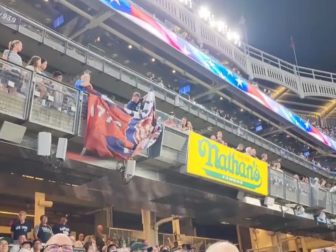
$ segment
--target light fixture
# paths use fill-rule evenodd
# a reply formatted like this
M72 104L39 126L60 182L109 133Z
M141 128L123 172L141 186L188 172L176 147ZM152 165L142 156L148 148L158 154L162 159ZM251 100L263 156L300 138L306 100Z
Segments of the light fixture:
M134 47L131 45L132 44L128 45L128 49L132 49Z
M205 6L201 6L199 9L198 13L200 18L203 19L207 21L211 18L211 13L209 9L207 9L209 8Z
M223 97L220 97L220 100L223 100Z
M174 70L173 68L172 73L175 74L176 72L175 68Z
M241 107L240 112L244 112L244 109L242 108Z
M157 59L153 58L150 60L154 63L156 60Z

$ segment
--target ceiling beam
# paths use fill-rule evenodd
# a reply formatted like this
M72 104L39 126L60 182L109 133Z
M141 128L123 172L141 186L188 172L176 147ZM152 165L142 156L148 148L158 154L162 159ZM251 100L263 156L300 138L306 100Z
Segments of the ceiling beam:
M334 110L335 110L336 106L336 99L333 99L333 100L327 103L323 106L319 112L319 116L322 118L326 118L330 115L331 115Z
M272 97L275 101L277 100L281 97L287 92L287 88L282 86L278 87L271 95L271 99Z
M70 39L74 39L88 30L92 29L98 26L106 20L113 16L114 14L114 12L113 12L109 10L109 11L102 13L104 14L99 15L92 19L91 19L89 23L87 24L82 28L72 35L71 34Z

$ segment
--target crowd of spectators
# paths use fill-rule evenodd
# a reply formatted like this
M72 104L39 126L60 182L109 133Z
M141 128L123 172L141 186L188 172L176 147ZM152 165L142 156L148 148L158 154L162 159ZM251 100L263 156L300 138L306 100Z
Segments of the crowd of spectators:
M32 227L30 222L26 220L27 215L25 211L21 211L18 213L18 217L11 225L11 238L0 237L0 252L39 252L43 251L48 252L58 252L61 247L63 252L81 251L90 252L131 252L135 251L142 252L193 252L195 249L192 244L184 244L180 246L178 242L176 241L171 244L170 240L168 241L169 245L150 244L143 240L132 241L128 246L125 244L119 244L120 240L110 238L105 232L104 225L97 225L94 233L85 235L84 233L76 233L70 230L67 217L61 217L59 223L53 225L49 225L47 216L43 214L40 218L41 222L33 228ZM224 243L234 249L231 252L236 252L238 251L235 246L227 242L214 243L219 244ZM208 251L213 251L212 249L214 245L211 245L208 249Z

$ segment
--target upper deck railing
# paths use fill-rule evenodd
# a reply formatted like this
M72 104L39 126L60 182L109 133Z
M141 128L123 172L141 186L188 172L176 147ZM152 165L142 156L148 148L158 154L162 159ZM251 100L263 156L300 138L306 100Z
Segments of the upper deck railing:
M227 40L225 36L214 29L209 28L208 24L202 20L193 12L189 9L185 7L177 1L165 0L142 0L162 11L174 19L177 25L181 27L194 37L200 44L208 45L227 57L231 61L241 68L251 79L261 79L273 82L286 87L296 93L301 97L316 96L332 98L336 98L336 74L329 72L314 69L305 67L297 66L247 44L243 44L241 47L237 47Z
M17 18L15 23L4 23L2 24L64 54L95 69L142 91L147 92L151 89L155 91L158 98L169 104L175 106L189 114L202 119L215 126L220 128L271 152L285 159L294 162L297 166L302 166L323 176L329 176L329 172L319 168L309 161L243 128L219 116L202 106L194 103L174 92L161 86L149 79L132 70L127 68L112 60L99 55L53 31L7 8L1 7L5 10L12 16ZM82 102L77 91L69 91L66 93L73 93L76 97L78 106L71 105L68 109L69 113L66 116L53 109L52 115L48 114L44 117L50 121L44 121L46 126L53 128L58 125L57 129L65 123L56 124L50 119L54 114L64 120L71 114L72 122L67 122L68 128L62 131L78 135L83 135L83 127L79 126L84 124L79 122L79 118L84 118L81 113L82 107ZM29 110L24 115L24 119L28 118L42 124L44 119L38 117L46 114L39 114L37 110ZM0 107L6 109L0 113L8 114L8 109L11 105L11 98L8 102ZM26 102L25 106L30 108L32 100L33 91L30 92L31 97ZM30 84L34 86L34 75ZM62 84L53 81L56 86ZM77 108L77 112L73 113L73 108ZM7 63L1 60L2 65ZM36 112L34 116L30 114ZM22 71L28 71L23 68ZM75 125L73 126L74 121L76 121Z

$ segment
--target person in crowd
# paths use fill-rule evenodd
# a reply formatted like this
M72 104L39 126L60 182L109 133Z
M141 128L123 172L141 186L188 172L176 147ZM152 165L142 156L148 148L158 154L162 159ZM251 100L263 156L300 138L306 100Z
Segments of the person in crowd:
M255 159L257 157L257 153L255 148L251 148L250 152L250 156L254 157Z
M188 121L187 124L187 131L193 131L193 127L191 121Z
M278 159L272 162L272 167L275 171L276 170L280 172L284 172L283 171L281 168L281 159Z
M0 239L0 251L3 252L8 252L9 250L9 246L8 241L4 239Z
M178 125L176 125L176 120L174 112L172 112L174 111L170 112L170 115L168 119L164 122L165 126L171 127L174 128Z
M23 249L30 251L31 251L32 247L32 242L27 240L25 241L21 244L19 252L22 252Z
M216 139L218 143L223 144L225 144L225 141L223 139L223 135L222 131L218 131L216 135Z
M84 245L85 252L95 252L99 251L97 248L96 244L92 242L86 242Z
M44 252L56 252L60 251L60 248L62 248L62 252L72 252L73 250L72 243L68 235L67 235L59 233L50 238L48 241L44 250Z
M211 140L216 141L217 141L217 139L215 135L211 135L210 138Z
M23 45L21 41L19 40L12 40L14 41L10 41L9 44L8 49L7 49L3 52L2 59L6 60L17 65L22 66L23 64L23 62L21 57L19 54L23 49Z
M111 244L107 246L106 252L117 252L117 246L113 243L111 243Z
M56 72L53 72L52 77L55 81L60 82L64 81L63 80L63 76L62 72L58 71L54 71Z
M335 183L332 187L331 185L330 191L329 189L330 193L335 193L336 191L336 185Z
M2 68L4 77L5 79L5 87L8 93L16 93L16 91L20 91L22 86L21 70L18 68L5 65ZM23 64L21 56L18 54L22 51L23 47L22 42L19 40L14 40L9 42L8 49L6 49L3 53L2 58L7 61L22 67Z
M11 236L15 243L18 243L19 237L22 235L24 235L26 239L27 238L27 234L31 231L31 224L25 220L27 215L25 211L20 211L18 215L18 220L13 223L11 227Z
M138 111L140 110L141 100L141 96L139 92L134 92L132 95L131 100L126 104L126 108L129 110L134 111Z
M240 145L239 143L236 149L236 150L240 152L244 152L244 148L245 148L243 144L241 142Z
M68 220L67 217L64 216L60 218L59 224L55 224L52 229L53 234L64 234L68 236L70 235L70 228L67 224Z
M245 152L246 155L251 156L251 154L252 148L250 147L246 147Z
M261 160L265 162L268 162L268 157L267 153L262 153L261 156Z
M42 243L46 243L50 238L53 234L52 229L49 225L48 222L48 218L46 215L42 215L40 218L40 224L35 226L34 231L34 239L37 239L41 241Z
M78 240L77 241L83 244L81 245L84 245L84 239L85 237L83 233L79 233L78 238Z
M187 126L187 122L188 122L186 117L182 117L179 127L180 130L184 131L188 130Z
M231 243L227 241L223 241L225 242L218 242L211 245L210 245L206 251L207 252L239 252L238 248L234 245Z
M42 243L39 239L35 239L32 243L32 252L41 252L43 250Z
M296 174L292 177L295 179L299 181L300 181L300 177Z
M76 241L76 237L74 235L70 235L69 237L72 242L73 247L75 247Z
M18 240L14 241L14 245L11 247L10 252L18 252L20 250L21 246L23 243L23 242L27 241L27 239L26 235L20 235L18 238Z
M93 85L91 83L91 71L89 70L85 70L81 76L80 79L77 80L74 85L76 89L80 91L81 92L86 93L88 89L93 89Z
M95 238L98 251L102 252L103 250L104 245L105 247L106 235L104 233L104 229L103 225L97 225L96 230Z
M28 69L36 73L41 74L41 57L34 55L36 56L32 56L30 60L29 60L27 64L26 69Z
M40 69L41 74L47 77L48 77L48 73L46 71L48 64L47 60L45 58L41 58L41 62Z

